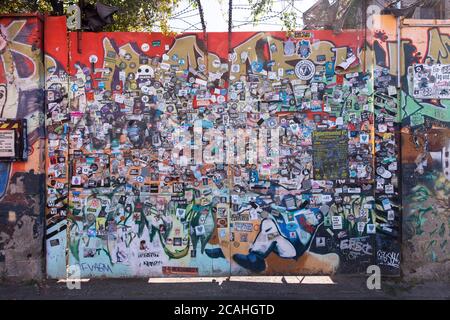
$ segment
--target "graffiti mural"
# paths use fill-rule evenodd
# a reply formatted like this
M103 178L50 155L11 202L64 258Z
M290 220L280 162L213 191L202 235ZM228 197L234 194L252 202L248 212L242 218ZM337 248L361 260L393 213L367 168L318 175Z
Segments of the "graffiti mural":
M401 80L400 113L396 120L401 126L401 134L402 146L401 150L403 217L403 241L404 269L406 273L416 272L429 263L442 263L448 260L449 250L450 223L448 201L450 195L449 190L448 148L450 142L449 129L450 117L448 96L446 90L448 73L445 65L449 63L448 45L450 29L446 27L438 27L420 26L419 21L412 20L401 28L401 64L399 69ZM387 88L385 97L390 86L395 85L397 76L397 50L395 30L387 27L379 32L374 42L374 50L377 62L383 73L382 80ZM397 254L383 251L378 257L384 264L399 265ZM392 22L392 17L384 17L386 26Z
M80 269L82 276L130 277L134 276L223 275L235 274L364 273L368 265L377 264L385 274L399 275L401 265L406 271L419 269L431 263L446 265L449 247L450 112L447 96L450 28L442 26L415 26L413 20L401 27L400 62L397 66L398 45L394 17L383 16L380 31L346 30L338 36L328 31L305 31L288 38L283 32L233 33L229 49L226 34L216 33L205 40L202 34L182 34L172 38L155 33L70 33L67 39L64 17L17 16L0 18L0 119L27 120L27 161L0 162L0 271L17 276L40 274L44 205L47 270L48 277L63 277L71 265ZM50 33L43 49L42 35Z
M201 34L184 34L171 38L155 33L69 33L69 42L55 36L46 50L47 126L48 134L47 187L47 271L51 278L65 273L66 266L77 266L83 276L152 276L364 272L369 265L378 264L391 273L399 273L398 249L393 244L399 237L399 217L397 161L395 157L397 102L389 100L389 93L374 93L374 88L382 87L364 50L367 40L363 31L348 30L338 36L328 31L303 31L298 38L287 38L285 32L232 33L231 49L226 46L227 34L216 34L205 41ZM50 17L46 23L53 31L64 25L63 19Z
M43 156L44 144L44 128L43 113L44 91L42 78L43 72L43 54L41 38L42 28L42 21L36 16L19 16L15 17L0 17L0 118L25 120L28 128L28 137L27 161L12 162L5 159L0 164L0 273L25 278L41 276L42 256L42 237L44 225L43 216L43 206L44 160Z

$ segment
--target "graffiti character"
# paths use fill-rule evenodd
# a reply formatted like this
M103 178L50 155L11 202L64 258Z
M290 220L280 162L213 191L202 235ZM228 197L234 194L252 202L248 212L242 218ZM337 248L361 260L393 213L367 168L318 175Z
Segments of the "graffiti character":
M289 210L280 206L272 205L270 217L263 219L261 223L259 232L247 255L239 254L233 255L233 260L241 266L254 272L261 272L266 269L265 258L272 252L285 259L297 259L303 255L308 248L317 228L323 222L323 215L320 210L315 208L310 209L300 208L302 209Z
M262 204L256 209L260 214L264 211L268 213L268 217L264 218L259 227L259 232L249 250L248 254L234 254L232 257L235 262L241 266L254 272L263 272L266 268L265 258L272 252L284 259L298 259L307 251L317 229L323 223L323 215L319 208L306 208L308 201L306 201L299 207L291 210L284 206L272 204L269 206ZM221 248L215 248L213 249L206 249L205 252L210 258L225 258ZM288 196L282 202L286 203Z

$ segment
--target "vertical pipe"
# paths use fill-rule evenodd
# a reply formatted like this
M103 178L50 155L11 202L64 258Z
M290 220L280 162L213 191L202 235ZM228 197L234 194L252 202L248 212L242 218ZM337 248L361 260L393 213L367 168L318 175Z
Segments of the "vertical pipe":
M397 86L400 90L401 88L401 33L401 27L400 29L401 19L399 15L397 18ZM398 2L397 3L397 8L401 10L401 1L400 1Z
M82 52L81 46L82 44L81 34L81 30L77 30L77 50L78 54L81 54ZM78 4L80 11L81 21L83 18L83 12L84 4L84 0L79 0L78 3Z
M402 248L403 240L403 189L402 146L402 118L401 111L402 113L401 104L402 93L401 82L401 18L399 15L397 18L397 88L397 107L398 113L397 117L398 123L398 128L399 132L396 136L398 147L397 151L398 156L397 160L398 166L397 168L398 172L398 190L397 194L399 205L399 239L398 239L400 255L401 263L403 262L403 252ZM401 0L397 4L397 8L402 9ZM400 275L402 275L402 268L400 268Z

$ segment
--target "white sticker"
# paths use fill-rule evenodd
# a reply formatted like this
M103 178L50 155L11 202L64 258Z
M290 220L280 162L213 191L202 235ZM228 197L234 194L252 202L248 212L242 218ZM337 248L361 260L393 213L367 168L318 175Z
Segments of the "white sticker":
M388 219L389 221L393 221L395 219L395 215L394 210L388 210Z
M298 78L302 80L309 80L313 78L316 70L315 66L313 62L309 60L300 60L295 67L295 73Z
M358 232L363 232L365 228L366 223L364 222L358 222L357 224L357 228Z
M231 72L236 73L238 73L240 70L240 65L236 64L235 64L231 66Z
M374 224L367 224L367 233L370 234L374 234L376 233L376 229Z
M93 55L89 56L89 62L92 63L96 63L98 61L98 57L96 55Z
M72 180L71 178L72 185L81 185L81 177L77 176L72 176Z
M323 237L317 237L316 240L316 247L324 247L325 245L325 238Z
M161 69L165 70L169 70L170 68L170 64L165 63L161 63L160 66Z
M141 46L141 50L144 52L145 52L149 51L150 47L151 46L147 43L143 43Z
M124 103L125 96L124 98L124 96L120 94L116 94L115 97L115 101L116 103L120 103L120 104Z
M13 130L4 130L0 131L0 156L5 157L14 157L15 155L15 131Z
M397 90L396 87L391 85L391 86L388 87L388 95L391 96L392 96L397 94Z
M205 229L204 225L200 225L195 227L195 232L197 236L200 236L205 234Z
M199 84L200 85L206 86L207 85L207 81L205 80L201 80L203 79L196 78L195 83Z
M338 230L342 229L342 217L340 216L332 216L332 227L334 230Z
M275 80L277 77L277 73L272 71L268 72L268 78L271 80Z

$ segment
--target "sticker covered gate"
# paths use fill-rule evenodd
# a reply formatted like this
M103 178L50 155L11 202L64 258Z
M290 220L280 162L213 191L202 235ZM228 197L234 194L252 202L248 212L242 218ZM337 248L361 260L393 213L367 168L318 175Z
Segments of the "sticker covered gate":
M83 33L81 43L74 32L70 33L68 69L64 67L63 57L54 50L47 50L47 89L47 120L49 156L47 190L53 201L47 203L49 218L56 224L66 225L47 239L48 276L56 277L66 265L78 267L84 277L181 276L323 273L346 272L364 272L369 265L376 264L376 245L380 243L376 210L380 194L375 183L376 145L374 102L374 81L370 61L364 61L364 31L348 30L339 35L326 31L310 31L288 36L281 32L259 33L233 33L231 50L225 46L227 34L215 33L206 42L201 34L183 34L172 38L155 33Z

